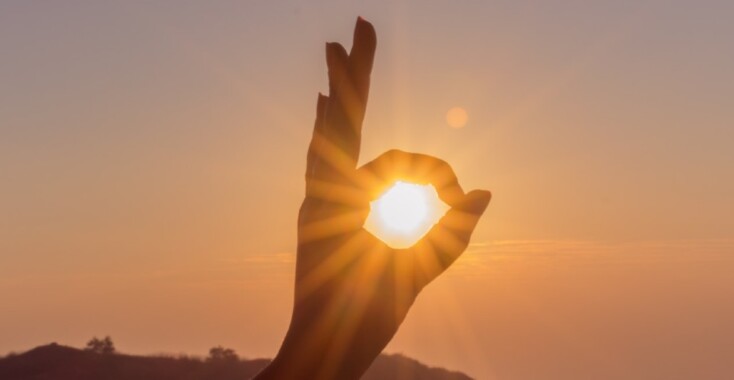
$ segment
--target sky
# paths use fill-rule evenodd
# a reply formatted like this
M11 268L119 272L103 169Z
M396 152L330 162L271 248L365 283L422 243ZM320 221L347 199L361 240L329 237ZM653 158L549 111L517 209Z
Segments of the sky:
M94 335L111 335L119 350L132 353L185 353L202 355L220 343L247 357L273 357L290 320L297 213L304 191L303 175L318 91L328 91L323 43L335 40L349 46L356 17L361 15L375 25L378 43L360 161L365 162L392 147L441 157L452 165L465 189L490 188L494 197L466 252L447 273L425 289L386 352L400 352L429 364L459 370L480 379L728 379L734 375L734 200L734 94L733 3L724 1L315 1L5 2L0 7L0 354L54 341L79 347ZM448 126L445 114L455 106L465 109L469 120L462 129Z

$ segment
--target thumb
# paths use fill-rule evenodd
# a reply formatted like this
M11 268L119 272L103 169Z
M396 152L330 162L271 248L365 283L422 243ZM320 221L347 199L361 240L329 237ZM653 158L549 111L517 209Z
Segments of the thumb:
M473 190L466 194L463 200L454 205L453 208L478 216L482 215L486 209L491 199L491 192L484 190Z
M471 236L480 218L486 209L491 199L491 192L484 190L475 190L468 193L451 208L420 242L410 248L421 272L419 276L422 280L424 286L450 266L464 251L468 245Z
M447 250L452 262L463 252L468 245L472 234L480 218L486 210L491 199L491 192L484 190L473 190L465 195L462 199L454 204L434 227L436 230L436 236L431 236L431 230L427 236L433 239L433 246L442 246Z

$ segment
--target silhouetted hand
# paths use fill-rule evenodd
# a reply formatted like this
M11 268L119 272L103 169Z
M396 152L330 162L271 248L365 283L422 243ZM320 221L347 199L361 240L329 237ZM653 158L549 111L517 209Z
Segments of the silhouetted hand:
M358 379L393 337L421 289L452 264L465 249L476 224L490 201L490 192L476 190L465 195L448 163L430 156L391 150L357 169L362 124L368 96L370 76L376 44L375 32L371 24L360 18L357 22L352 50L349 54L339 43L327 43L326 50L329 80L329 97L319 94L316 121L307 159L306 194L299 213L295 297L291 323L281 349L271 364L256 379ZM442 200L452 208L416 245L406 249L393 249L365 230L363 225L370 211L370 202L397 179L434 186Z

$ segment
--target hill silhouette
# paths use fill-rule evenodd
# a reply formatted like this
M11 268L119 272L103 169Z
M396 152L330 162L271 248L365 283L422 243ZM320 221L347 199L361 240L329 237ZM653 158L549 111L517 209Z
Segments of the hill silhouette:
M101 354L53 343L45 346L40 346L21 354L13 354L0 359L0 380L94 380L98 379L115 380L242 380L253 376L269 363L270 359L239 359L220 361L203 360L198 358L184 357L142 356L119 354ZM472 380L468 375L439 368L431 368L417 361L398 354L387 355L381 354L362 378L362 380Z

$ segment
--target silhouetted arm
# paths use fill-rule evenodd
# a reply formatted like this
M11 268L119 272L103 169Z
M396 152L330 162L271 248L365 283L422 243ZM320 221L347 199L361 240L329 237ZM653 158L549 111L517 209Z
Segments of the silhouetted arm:
M326 47L329 82L329 96L318 96L316 120L307 158L306 179L306 196L299 211L296 274L293 312L288 332L276 357L255 379L359 379L393 337L421 289L452 264L466 248L472 232L491 199L491 193L481 190L464 193L449 164L431 156L392 150L359 168L357 164L361 142L361 130L368 97L370 76L376 45L375 32L371 24L360 18L356 24L352 49L349 54L338 43L329 43ZM362 227L370 210L370 201L383 189L397 179L433 184L442 200L452 208L416 245L406 249L392 249Z

